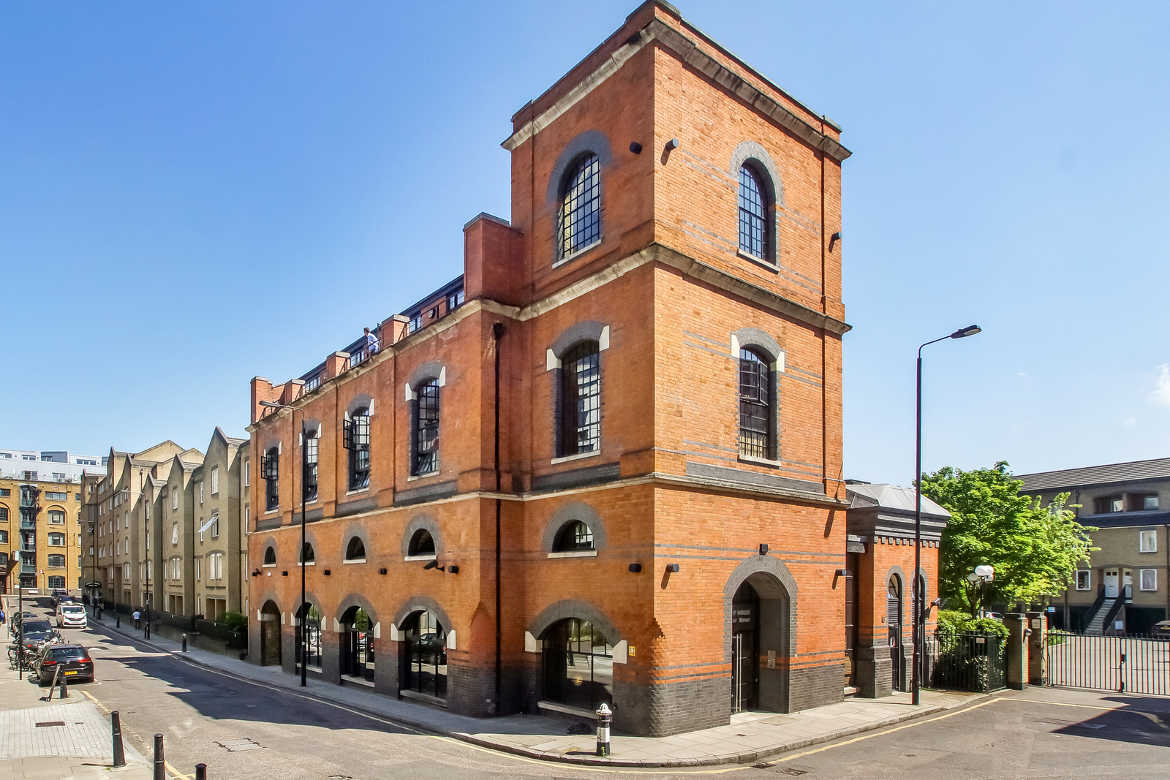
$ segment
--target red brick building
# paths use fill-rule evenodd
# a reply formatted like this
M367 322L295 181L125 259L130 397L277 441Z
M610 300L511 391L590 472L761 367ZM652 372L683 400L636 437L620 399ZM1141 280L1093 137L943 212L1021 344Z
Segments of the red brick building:
M465 225L464 274L299 377L279 385L257 377L252 384L252 494L250 659L297 667L300 493L308 495L308 667L317 677L434 702L468 715L615 706L615 727L637 733L662 734L726 723L735 708L792 711L842 699L845 676L846 489L841 479L841 337L847 330L841 298L841 162L850 154L839 142L839 130L687 23L666 3L650 1L574 68L512 118L512 222L482 214ZM301 475L302 443L312 465Z

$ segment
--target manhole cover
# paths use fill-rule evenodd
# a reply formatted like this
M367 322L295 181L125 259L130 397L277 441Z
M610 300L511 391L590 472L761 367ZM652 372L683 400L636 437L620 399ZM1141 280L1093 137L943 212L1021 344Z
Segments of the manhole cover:
M778 770L778 773L791 776L797 776L802 775L808 773L808 770L804 770L791 767L786 767Z
M45 722L36 722L35 725L37 727L49 727L64 726L66 722L62 721L49 721Z
M235 739L230 739L219 741L215 743L229 752L241 752L251 750L260 749L262 746L250 739L246 738L239 738Z

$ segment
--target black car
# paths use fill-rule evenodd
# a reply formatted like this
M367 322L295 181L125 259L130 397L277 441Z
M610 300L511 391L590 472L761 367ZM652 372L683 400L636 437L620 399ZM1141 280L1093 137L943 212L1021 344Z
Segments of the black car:
M86 649L78 645L67 645L63 644L47 648L39 660L36 668L41 685L52 683L56 675L58 680L63 679L71 683L79 680L94 681L94 664Z
M50 594L55 607L63 598L68 599L69 594L66 589L57 588L51 590Z
M1150 631L1151 638L1165 640L1170 640L1170 620L1163 620L1154 624Z

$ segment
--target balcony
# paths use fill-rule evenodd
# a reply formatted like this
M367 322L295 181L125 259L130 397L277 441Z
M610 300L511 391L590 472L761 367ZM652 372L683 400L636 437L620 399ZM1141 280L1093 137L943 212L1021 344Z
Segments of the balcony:
M20 530L32 531L36 531L36 525L35 521L30 520L22 518L20 525Z

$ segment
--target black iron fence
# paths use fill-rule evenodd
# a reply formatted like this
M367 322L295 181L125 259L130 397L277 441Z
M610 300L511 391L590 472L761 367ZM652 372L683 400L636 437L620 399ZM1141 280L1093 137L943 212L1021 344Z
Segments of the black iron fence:
M928 660L930 687L976 692L989 692L1005 687L1005 644L997 634L964 633L940 631Z
M1054 686L1159 695L1170 695L1170 641L1138 635L1120 636L1090 635L1051 630L1048 634L1047 659L1048 684Z

